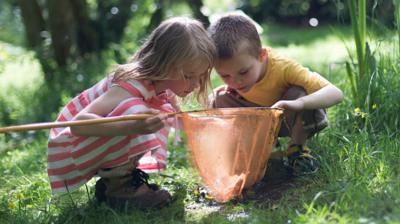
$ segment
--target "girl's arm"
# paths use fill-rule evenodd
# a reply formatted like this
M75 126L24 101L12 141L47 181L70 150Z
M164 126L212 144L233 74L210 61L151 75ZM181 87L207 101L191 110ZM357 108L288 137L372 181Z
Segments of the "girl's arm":
M71 127L71 134L79 136L119 136L135 134L147 134L155 132L165 126L163 122L166 116L160 115L142 120L124 121L100 124L92 125ZM114 86L104 94L100 96L75 116L74 120L83 120L99 118L107 116L120 102L132 96L130 94L119 86ZM154 110L150 110L145 113L151 113L155 114L159 111Z
M295 100L282 100L275 103L272 107L275 108L281 108L296 111L301 111L306 109L310 109L327 108L332 106L342 101L343 99L343 95L342 91L335 86L331 84L328 85L313 93L299 98Z

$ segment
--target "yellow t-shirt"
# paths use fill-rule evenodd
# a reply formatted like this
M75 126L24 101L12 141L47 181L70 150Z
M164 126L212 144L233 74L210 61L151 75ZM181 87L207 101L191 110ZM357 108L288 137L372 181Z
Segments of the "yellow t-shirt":
M313 72L294 61L279 55L271 49L268 48L268 62L265 76L258 82L247 92L239 92L239 94L247 100L262 106L271 106L280 99L285 92L289 87L294 85L302 87L306 90L307 94L310 94L331 83L317 73Z

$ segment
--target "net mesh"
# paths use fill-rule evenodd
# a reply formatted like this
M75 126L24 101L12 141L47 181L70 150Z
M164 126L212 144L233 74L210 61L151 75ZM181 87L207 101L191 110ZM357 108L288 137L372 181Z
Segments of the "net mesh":
M189 149L192 161L207 188L208 187L216 201L221 202L226 202L237 196L241 195L243 189L250 187L260 180L265 174L267 162L277 138L282 119L283 111L279 109L263 108L223 108L187 113L182 114L183 128L187 136Z

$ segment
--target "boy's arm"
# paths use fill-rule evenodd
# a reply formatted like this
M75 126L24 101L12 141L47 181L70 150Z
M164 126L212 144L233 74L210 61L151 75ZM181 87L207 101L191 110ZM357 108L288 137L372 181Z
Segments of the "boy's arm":
M342 101L343 99L343 95L342 91L332 84L329 84L314 93L299 98L295 100L282 100L275 103L272 107L275 108L281 108L296 111L308 110L311 109L326 108L330 107Z

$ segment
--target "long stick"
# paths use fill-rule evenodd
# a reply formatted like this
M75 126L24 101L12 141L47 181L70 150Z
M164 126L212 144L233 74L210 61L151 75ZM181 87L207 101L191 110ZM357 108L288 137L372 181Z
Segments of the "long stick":
M121 121L134 120L142 120L156 115L152 114L135 114L133 115L127 115L111 117L100 118L85 120L72 121L58 122L50 122L38 123L22 125L12 126L0 128L0 133L16 132L34 130L53 128L63 127L80 126L97 124ZM177 112L175 113L167 113L168 117L174 116L183 112Z

